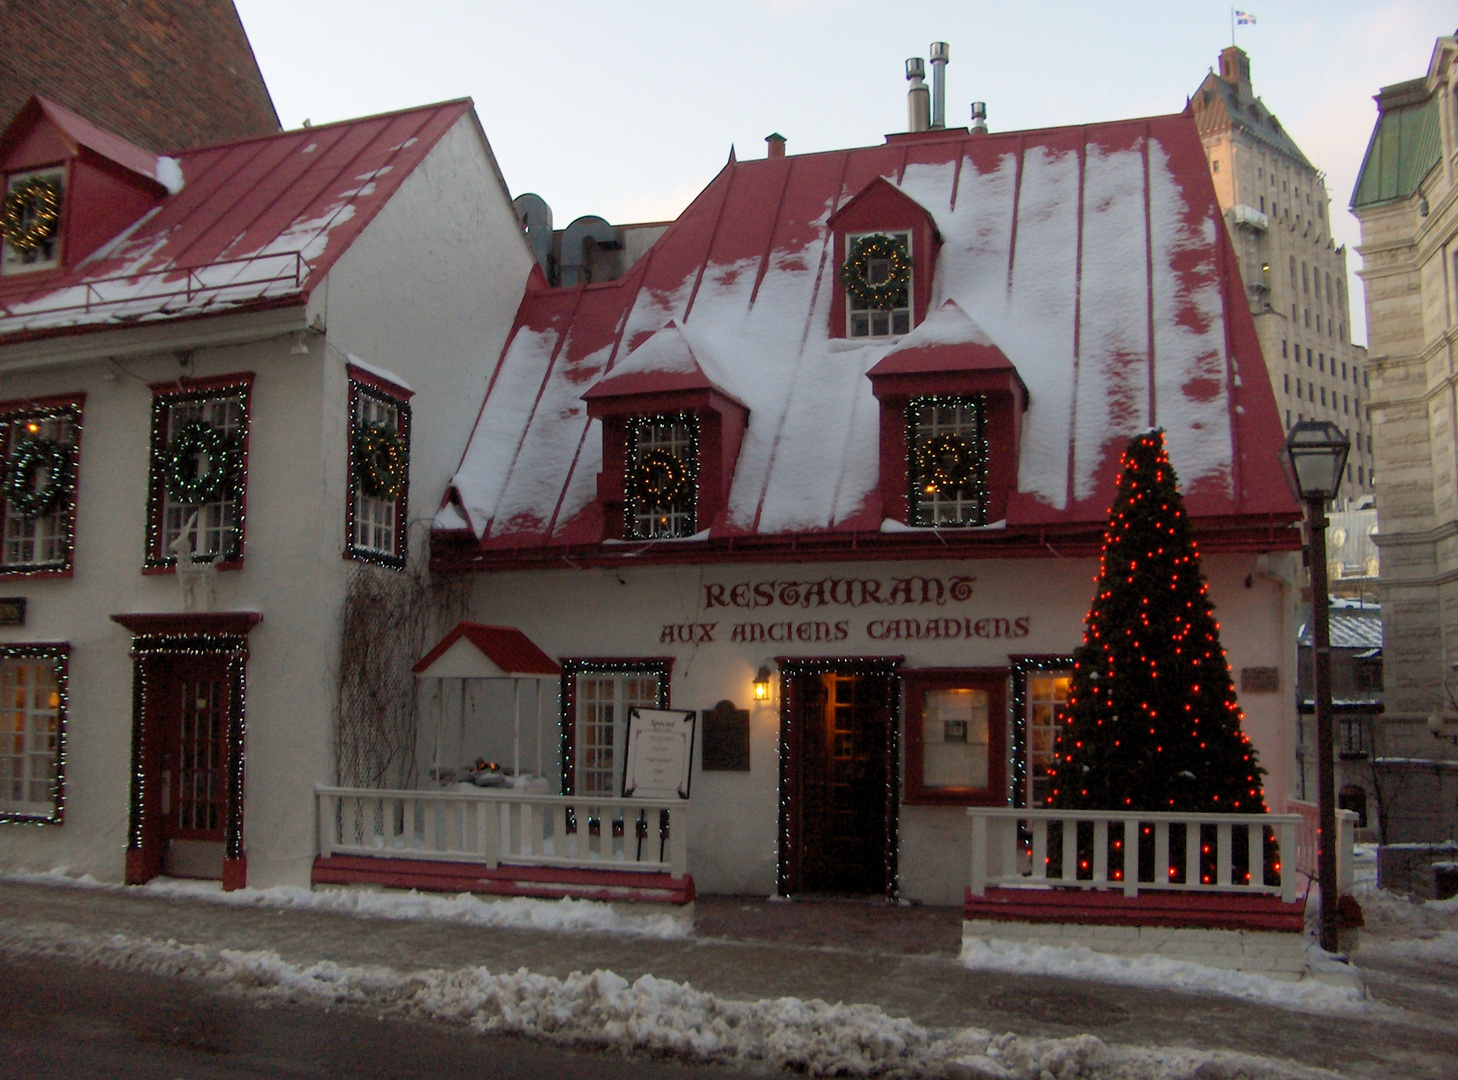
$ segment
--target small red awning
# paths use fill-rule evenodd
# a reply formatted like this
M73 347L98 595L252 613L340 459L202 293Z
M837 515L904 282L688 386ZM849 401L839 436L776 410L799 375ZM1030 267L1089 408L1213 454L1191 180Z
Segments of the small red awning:
M518 629L462 621L412 667L412 672L418 676L440 678L536 678L560 675L561 667Z

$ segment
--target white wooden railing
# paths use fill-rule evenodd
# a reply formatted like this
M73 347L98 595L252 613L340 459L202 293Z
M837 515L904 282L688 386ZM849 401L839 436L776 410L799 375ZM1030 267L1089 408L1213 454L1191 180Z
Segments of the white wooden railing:
M500 864L668 872L675 877L685 876L690 813L687 801L542 795L509 790L448 791L378 790L316 786L317 835L320 856L349 855L474 862L493 868Z
M1319 808L1317 804L1295 800L1287 800L1287 812L1299 815L1302 821L1298 834L1294 865L1297 870L1313 881L1318 877L1319 823ZM1337 809L1338 842L1336 850L1339 893L1350 893L1353 885L1353 861L1355 834L1360 818L1354 810Z
M971 892L981 897L989 885L1070 887L1086 889L1121 889L1127 897L1149 890L1173 890L1278 894L1288 903L1298 895L1295 867L1279 872L1279 882L1266 880L1264 851L1266 839L1273 836L1282 852L1295 852L1301 817L1296 814L1277 815L1145 813L1090 811L1033 810L1005 807L974 807L967 810L971 821Z

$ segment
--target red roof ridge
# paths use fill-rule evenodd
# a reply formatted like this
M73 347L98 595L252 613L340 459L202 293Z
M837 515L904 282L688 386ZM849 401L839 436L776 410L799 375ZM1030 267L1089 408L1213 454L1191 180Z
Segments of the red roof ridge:
M379 120L446 109L451 106L461 106L461 113L475 106L470 96L382 112L366 116L345 119L258 135L187 147L171 151L168 156L183 158L207 152L256 143L299 137L307 133L318 132Z
M158 183L157 172L158 156L132 142L37 93L31 100L35 106L79 145L154 183ZM12 126L21 120L28 110L23 106L12 121Z
M433 648L412 667L412 674L420 674L428 669L463 636L493 664L507 675L560 675L561 666L531 641L519 628L461 621Z

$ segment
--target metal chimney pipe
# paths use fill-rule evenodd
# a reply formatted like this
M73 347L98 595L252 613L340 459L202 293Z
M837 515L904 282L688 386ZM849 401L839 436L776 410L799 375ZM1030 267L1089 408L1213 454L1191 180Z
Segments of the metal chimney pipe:
M986 103L978 101L971 104L971 112L972 118L971 129L972 133L986 133L988 129L986 120L987 114Z
M945 71L949 58L949 44L945 42L933 42L930 47L930 56L932 68L932 82L931 127L935 129L946 128L945 98Z
M930 123L928 90L924 83L925 67L923 60L919 57L906 59L906 77L909 82L907 105L908 111L908 130L912 132L922 132L928 130Z

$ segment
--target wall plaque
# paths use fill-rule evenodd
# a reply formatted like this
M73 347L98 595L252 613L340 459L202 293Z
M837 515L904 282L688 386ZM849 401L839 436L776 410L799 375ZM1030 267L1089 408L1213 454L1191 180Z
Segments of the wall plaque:
M0 597L0 626L25 626L27 603L27 597Z
M732 701L724 700L703 713L703 736L702 767L704 771L750 771L750 714L748 710L737 709Z
M1277 667L1242 667L1240 675L1240 689L1242 693L1278 693L1280 689L1280 673Z

